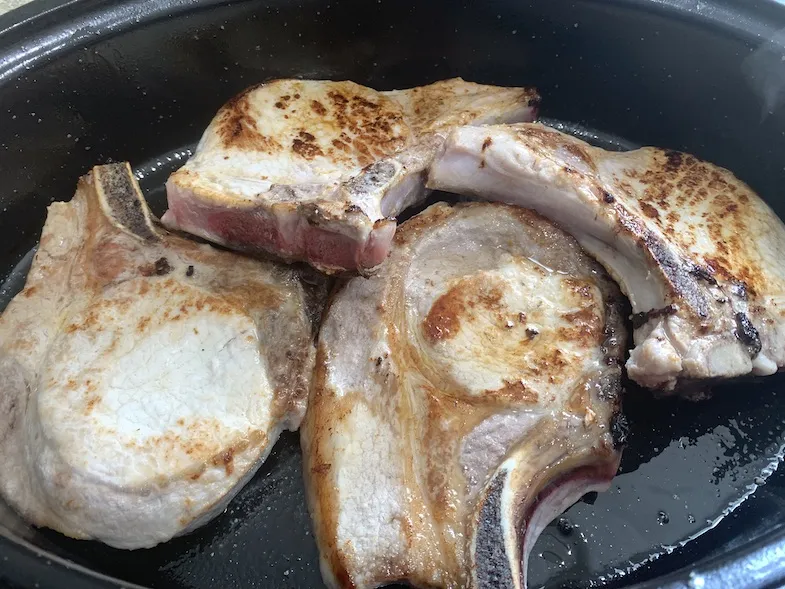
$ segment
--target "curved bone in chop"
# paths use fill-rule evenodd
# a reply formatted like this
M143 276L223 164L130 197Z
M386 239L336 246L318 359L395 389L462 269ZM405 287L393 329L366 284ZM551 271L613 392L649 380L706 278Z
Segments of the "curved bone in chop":
M208 126L193 157L167 181L168 208L163 223L235 249L268 252L286 260L304 260L325 271L348 270L370 271L386 258L396 226L395 215L426 197L424 172L447 132L459 125L533 120L540 99L534 90L481 85L454 79L406 90L379 92L349 81L277 80L250 88L225 104Z
M539 124L461 128L452 133L430 171L429 187L473 195L532 208L561 225L610 272L632 303L635 346L626 365L629 376L640 384L668 392L682 386L686 392L713 380L752 374L769 375L785 364L785 225L756 194L727 171L684 153L648 148L625 153L609 152Z
M373 278L354 278L334 297L321 329L309 409L301 432L308 492L325 581L332 587L368 588L403 580L422 587L519 588L525 586L526 555L546 524L588 491L605 489L618 468L620 452L615 448L612 431L619 431L620 374L625 333L618 306L622 296L607 275L569 236L532 211L502 205L475 203L453 207L437 204L399 227L390 257Z
M120 548L148 547L195 528L222 511L229 499L254 473L284 428L297 429L303 416L313 360L312 329L301 284L291 269L245 258L169 234L156 228L127 163L96 167L81 180L71 202L52 204L26 285L0 317L0 489L4 498L30 521L76 538L95 539Z

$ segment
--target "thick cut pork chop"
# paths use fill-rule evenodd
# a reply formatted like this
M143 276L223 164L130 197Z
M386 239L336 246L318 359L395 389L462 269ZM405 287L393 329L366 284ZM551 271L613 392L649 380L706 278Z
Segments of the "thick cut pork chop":
M148 547L195 528L217 514L256 470L284 428L297 429L304 413L313 357L312 329L299 279L289 268L244 258L165 233L151 223L149 212L126 163L97 167L80 181L73 201L52 204L26 285L0 317L0 489L4 498L32 523L53 528L74 538L95 539L120 548Z
M538 124L457 129L449 138L430 171L429 187L498 200L531 208L552 219L575 236L579 243L600 261L621 286L632 303L635 346L626 365L630 377L644 386L669 391L681 387L687 392L714 380L751 374L768 376L785 364L785 225L754 192L727 171L683 153L650 148L624 153L608 152Z
M167 183L169 209L163 218L165 224L239 250L269 252L287 260L305 260L323 270L370 270L382 262L388 253L396 225L395 216L405 208L425 198L424 172L447 131L459 125L533 120L539 98L534 90L480 85L455 79L407 90L380 92L350 82L279 80L252 87L227 103L210 123L194 155Z
M533 212L503 205L477 203L455 206L435 205L400 226L389 258L373 278L354 277L334 298L321 328L309 408L301 433L308 493L325 581L332 587L368 588L403 580L419 587L524 588L527 554L543 527L587 491L604 489L616 472L620 456L612 436L623 428L618 412L624 331L619 302L623 298L608 276L570 237Z

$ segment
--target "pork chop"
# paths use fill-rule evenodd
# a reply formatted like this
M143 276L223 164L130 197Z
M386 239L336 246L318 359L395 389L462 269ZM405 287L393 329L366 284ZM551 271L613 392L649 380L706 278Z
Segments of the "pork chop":
M642 385L667 392L680 389L691 394L715 380L748 375L770 375L785 365L785 226L773 211L748 187L727 171L685 153L649 148L623 153L605 151L540 124L459 128L448 139L430 171L429 187L530 207L560 224L615 277L632 304L635 346L626 365L629 376Z
M447 131L461 124L526 121L533 119L540 97L532 89L486 86L453 79L406 90L379 92L351 82L278 80L252 87L231 100L219 111L206 130L193 157L167 181L168 208L163 223L235 249L271 253L285 260L304 260L324 271L348 270L368 272L382 262L387 255L396 226L395 215L425 198L424 172Z
M624 298L600 266L585 254L573 239L532 211L503 205L472 203L459 206L435 205L400 226L389 258L374 277L352 279L332 300L321 329L309 408L301 433L307 488L324 579L330 587L363 589L404 580L417 587L525 588L526 557L543 527L586 492L605 489L616 472L621 454L613 437L624 429L618 409L625 334L619 303Z
M52 204L26 285L0 317L0 493L26 520L79 539L95 539L120 548L149 547L195 528L219 513L259 466L284 428L296 430L304 414L314 354L312 328L298 276L287 267L249 259L170 235L156 227L126 163L96 167L80 181L72 201Z

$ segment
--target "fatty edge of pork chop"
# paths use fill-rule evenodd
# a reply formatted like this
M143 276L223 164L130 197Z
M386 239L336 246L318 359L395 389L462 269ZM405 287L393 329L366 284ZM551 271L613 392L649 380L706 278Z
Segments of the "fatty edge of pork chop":
M753 191L726 170L680 152L648 148L623 153L609 152L539 124L489 126L481 129L461 128L451 134L430 170L429 187L529 207L559 223L611 273L632 304L635 346L626 365L629 376L641 385L670 393L677 389L690 396L713 381L747 375L771 375L785 364L785 225Z
M381 92L347 81L278 80L254 86L231 100L219 111L206 130L192 158L166 182L169 209L163 217L163 223L235 249L271 253L287 261L304 260L324 271L347 270L369 272L386 258L396 226L395 215L426 197L424 172L447 132L458 125L526 121L533 120L540 99L533 89L487 86L454 79L405 90Z
M197 527L219 513L265 459L283 428L297 429L304 414L314 354L311 328L302 287L295 273L287 267L248 259L160 231L154 224L128 164L98 166L80 180L72 201L52 204L25 288L14 298L0 318L0 489L4 498L29 521L79 539L96 539L118 548L148 548Z
M609 277L569 236L532 211L498 204L473 203L452 207L437 203L400 226L389 258L372 278L354 277L332 299L321 328L308 412L301 431L306 485L324 579L330 587L365 589L403 580L419 587L524 588L528 553L545 525L588 491L605 489L618 469L620 452L612 438L624 430L619 408L621 368L626 334L619 304L623 297Z

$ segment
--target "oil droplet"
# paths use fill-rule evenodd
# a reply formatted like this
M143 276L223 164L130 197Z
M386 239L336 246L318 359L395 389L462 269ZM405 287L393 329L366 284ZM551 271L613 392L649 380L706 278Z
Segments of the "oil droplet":
M691 589L701 589L705 586L705 581L703 577L693 572L691 572L689 576L688 585Z
M660 510L657 515L657 520L660 525L664 525L668 523L669 523L669 515L664 511Z
M564 517L560 517L557 521L557 528L560 533L566 536L570 535L573 531L574 527L572 523L568 519Z
M544 551L539 556L548 562L557 566L561 567L565 566L565 562L560 556L553 552L549 551Z

